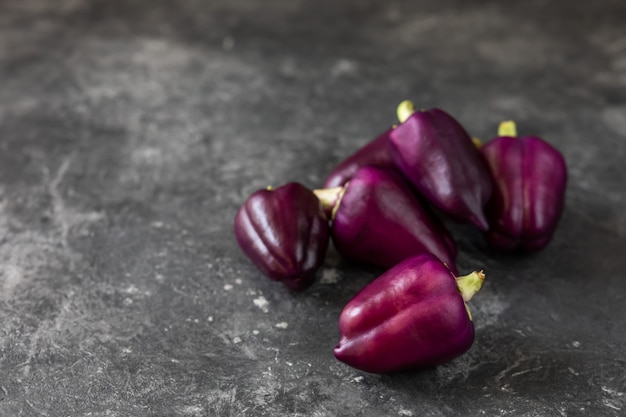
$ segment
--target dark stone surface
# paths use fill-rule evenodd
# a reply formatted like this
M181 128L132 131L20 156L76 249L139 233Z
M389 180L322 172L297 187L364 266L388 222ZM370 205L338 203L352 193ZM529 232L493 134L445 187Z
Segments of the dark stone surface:
M0 2L0 413L4 416L612 416L626 414L626 175L626 2L526 1L522 2L286 0L147 1L11 0ZM493 254L472 229L455 225L461 271L485 268L487 284L471 304L477 329L476 342L467 354L449 364L421 372L382 376L362 373L335 361L331 351L338 340L337 317L345 302L380 271L348 264L331 251L318 282L306 293L294 294L262 277L236 247L231 224L236 209L254 189L296 180L315 188L338 161L394 122L395 104L410 97L421 107L441 106L462 121L473 135L489 139L502 119L515 118L522 133L541 135L562 150L571 168L566 210L554 242L543 252L526 258Z

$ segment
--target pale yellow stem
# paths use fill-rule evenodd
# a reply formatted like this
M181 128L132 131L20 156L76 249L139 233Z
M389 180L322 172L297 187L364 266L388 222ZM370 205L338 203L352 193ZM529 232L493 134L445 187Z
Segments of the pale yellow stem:
M397 114L398 120L402 123L408 119L415 111L414 105L412 101L408 100L404 100L398 105L396 110Z
M504 121L499 124L498 131L498 136L501 137L505 136L506 137L516 137L517 135L516 125L514 121L510 120L508 121Z

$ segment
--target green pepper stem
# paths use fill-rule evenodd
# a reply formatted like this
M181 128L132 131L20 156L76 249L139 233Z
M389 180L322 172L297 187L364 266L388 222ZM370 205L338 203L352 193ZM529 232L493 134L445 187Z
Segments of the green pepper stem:
M498 131L498 136L501 137L505 136L508 137L516 137L517 135L517 131L515 122L511 120L507 121L504 121L499 124Z
M462 296L464 302L468 302L481 288L483 284L485 278L485 274L481 271L476 271L464 276L456 277L456 281L457 287Z
M397 107L396 111L398 119L401 123L402 123L408 119L415 111L414 105L412 101L408 100L403 100Z

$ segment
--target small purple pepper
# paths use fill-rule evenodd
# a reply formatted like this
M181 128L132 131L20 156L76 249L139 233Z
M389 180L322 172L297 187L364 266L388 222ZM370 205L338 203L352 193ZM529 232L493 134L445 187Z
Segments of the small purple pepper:
M330 232L327 217L319 200L311 190L300 184L291 182L275 189L270 188L256 191L250 196L237 212L234 223L235 236L240 247L260 271L273 280L280 281L291 290L298 291L304 290L314 282L317 271L323 262L328 245Z
M389 133L394 129L388 129L344 160L332 170L324 182L324 188L332 188L344 185L354 174L358 169L366 165L384 167L393 167L394 165L389 148Z
M456 272L454 260L456 255L456 246L450 234L442 223L412 191L408 183L397 173L380 167L365 166L359 169L345 186L328 190L331 194L325 195L323 189L315 191L325 205L332 210L331 237L339 253L351 259L387 268L409 257L423 253L431 253L447 264L451 271Z
M481 287L485 277L482 272L474 272L466 276L455 278L446 267L434 255L424 254L404 260L370 283L348 302L340 314L339 325L341 339L334 352L337 359L353 367L367 372L380 373L417 369L435 366L451 360L467 351L473 343L474 333L472 318L466 303Z
M486 235L487 242L492 246L503 251L511 251L518 250L528 252L538 251L544 248L551 240L563 211L567 178L567 170L566 163L561 153L543 139L534 136L516 137L516 128L514 122L504 122L500 125L498 137L490 141L480 149L495 184L493 196L486 207L490 228Z
M413 104L409 101L403 101L398 107L398 116L401 123L390 134L390 150L396 165L411 182L416 189L432 204L453 220L472 223L481 230L488 230L488 224L483 209L491 195L493 186L488 172L472 139L460 124L452 116L440 109L413 112Z

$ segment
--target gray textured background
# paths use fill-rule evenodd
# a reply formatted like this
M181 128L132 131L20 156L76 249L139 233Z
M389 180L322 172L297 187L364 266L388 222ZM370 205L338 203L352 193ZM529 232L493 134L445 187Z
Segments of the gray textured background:
M153 1L8 0L0 2L0 416L617 416L626 414L626 174L626 4L622 1L475 1L219 0ZM490 252L473 229L455 225L461 272L484 267L488 277L484 288L471 303L477 330L476 342L466 355L437 369L383 376L362 373L335 361L331 351L338 340L337 317L344 303L380 271L348 264L331 250L318 282L306 293L294 294L261 276L235 246L231 221L238 206L253 190L294 180L317 187L334 164L394 122L395 104L407 97L422 107L442 107L458 118L474 136L490 139L502 119L515 118L521 133L541 135L563 151L571 169L566 210L556 237L546 251L531 257L505 256Z

